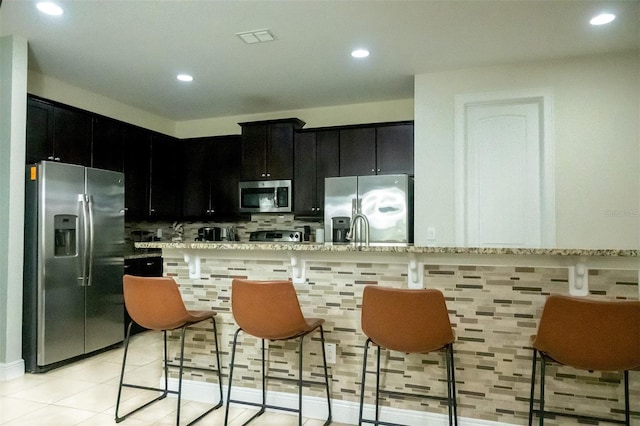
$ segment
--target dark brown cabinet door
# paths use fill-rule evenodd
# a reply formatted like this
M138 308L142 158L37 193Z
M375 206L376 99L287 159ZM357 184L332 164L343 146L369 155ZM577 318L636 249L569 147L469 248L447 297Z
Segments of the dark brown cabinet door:
M211 138L215 141L210 145L211 159L210 167L213 171L210 184L211 190L211 214L216 217L222 217L233 216L238 212L239 204L238 184L240 180L240 172L242 145L240 135L231 135Z
M53 147L53 134L54 130L53 115L53 106L30 97L27 100L26 134L26 163L31 164L43 160L54 160Z
M60 159L62 162L87 166L91 166L92 117L88 114L72 110L67 110L62 108L54 107L54 156Z
M92 167L120 172L124 171L124 161L123 150L125 129L125 125L121 122L109 118L97 116L93 120L92 159Z
M175 138L169 136L158 134L152 135L151 152L150 190L149 194L150 204L149 216L153 219L168 219L173 220L180 216L180 204L178 191L180 187L181 169L181 165L177 158L179 158L179 141Z
M200 138L184 141L182 145L182 163L184 167L182 186L182 216L189 218L205 218L231 216L238 211L238 182L240 178L241 150L240 135Z
M86 166L91 166L92 118L90 114L79 110L62 108L34 98L29 97L27 103L27 133L26 162L33 163L43 160L51 160Z
M414 128L413 124L397 124L377 127L376 132L377 174L414 174Z
M266 158L267 128L267 124L248 124L242 126L242 178L245 180L257 180L266 179Z
M294 189L294 210L297 215L314 216L321 217L324 207L324 178L339 175L339 132L335 130L320 130L312 132L297 132L295 138Z
M294 212L298 215L314 215L317 206L316 183L316 132L297 132L294 138L294 173L293 186Z
M293 144L294 130L300 129L305 123L297 119L283 119L281 120L271 120L258 122L240 123L242 127L242 171L241 176L243 180L293 179Z
M211 171L213 167L209 153L210 138L198 138L183 141L181 149L182 159L182 164L184 164L184 170L181 193L182 199L182 216L190 218L205 217L211 213L210 198L210 182Z
M124 146L125 202L126 218L144 219L149 217L149 197L151 145L151 132L145 130L134 126L126 126L124 134Z
M293 175L293 126L289 123L276 123L268 126L267 141L267 151L266 158L267 162L266 175L267 179L292 179Z
M376 159L375 138L376 136L375 127L361 127L361 128L340 129L340 176L376 175Z

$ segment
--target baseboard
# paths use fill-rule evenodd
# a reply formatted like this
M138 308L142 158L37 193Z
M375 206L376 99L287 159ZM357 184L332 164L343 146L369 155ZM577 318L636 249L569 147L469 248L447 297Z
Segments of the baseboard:
M448 416L444 414L430 413L411 410L405 410L389 407L381 407L380 420L409 425L418 425L423 424L448 426ZM183 385L183 400L206 402L217 401L219 397L219 388L217 384L184 380ZM355 402L336 400L332 400L332 418L334 422L354 425L358 423L359 411L359 404ZM316 419L326 419L327 415L326 399L319 397L303 396L303 413L304 417ZM291 408L297 408L298 403L297 394L278 392L267 392L267 403L271 405L285 406ZM244 400L257 403L261 403L261 390L250 388L233 387L231 397L235 400ZM506 423L459 417L458 422L459 426L515 426ZM374 415L374 405L364 404L364 416L371 419ZM177 389L177 379L170 377L168 386L172 389ZM223 389L225 403L226 401L228 388L224 384Z
M0 382L5 381L11 380L23 376L25 373L25 367L24 360L20 359L11 363L0 363Z

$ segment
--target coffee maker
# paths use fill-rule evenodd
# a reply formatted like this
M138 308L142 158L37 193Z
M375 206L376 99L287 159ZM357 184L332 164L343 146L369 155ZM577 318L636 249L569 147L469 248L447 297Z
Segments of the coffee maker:
M198 229L198 234L197 241L221 241L221 228L217 227L203 227Z
M340 244L349 243L347 238L350 227L350 223L351 219L349 217L341 216L332 217L332 242L335 244Z

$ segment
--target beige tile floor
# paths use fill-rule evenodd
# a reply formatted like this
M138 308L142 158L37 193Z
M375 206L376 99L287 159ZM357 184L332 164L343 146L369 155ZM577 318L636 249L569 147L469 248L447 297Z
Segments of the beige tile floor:
M26 426L57 425L115 425L114 417L123 349L117 348L42 374L28 374L16 379L0 383L0 425L22 425ZM154 332L146 332L135 336L130 348L127 372L127 376L133 380L146 381L148 385L157 386L161 367L162 341L161 334ZM133 415L120 424L124 426L167 425L175 424L176 398L166 398ZM297 426L297 416L289 414L266 413L250 424L257 426ZM183 401L181 413L181 423L186 424L207 406L197 402ZM143 391L126 388L123 392L123 412L142 398L147 398L149 393L140 395ZM252 415L252 410L239 407L230 407L231 426L239 426ZM203 425L222 425L224 418L224 406L208 415L197 424ZM324 422L314 419L304 419L304 426L320 426Z

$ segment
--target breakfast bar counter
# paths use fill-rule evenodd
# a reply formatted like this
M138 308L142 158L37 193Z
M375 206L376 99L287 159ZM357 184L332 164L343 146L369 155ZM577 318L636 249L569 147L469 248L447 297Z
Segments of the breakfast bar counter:
M402 288L434 288L443 292L456 334L455 350L458 415L463 424L522 425L527 420L532 352L528 347L529 337L534 334L547 296L552 293L571 294L609 300L635 300L639 298L638 275L640 260L637 250L516 249L396 246L357 247L353 245L189 242L136 242L136 248L162 249L165 275L176 279L188 309L211 309L217 312L218 329L221 336L223 374L228 377L229 351L236 327L231 312L231 281L235 278L262 280L293 279L304 315L325 318L325 339L336 346L336 362L330 365L332 402L335 422L357 424L364 337L360 327L360 308L363 288L368 285ZM556 412L571 407L582 413L596 415L616 415L623 406L622 375L617 373L591 373L553 366L556 379L547 379L547 405ZM444 362L441 354L420 355L382 352L386 386L399 392L422 389L440 396L447 392L443 377ZM446 407L437 402L397 396L381 398L385 419L407 424L445 424ZM257 398L259 394L259 359L242 358L238 391ZM277 350L283 343L271 342L269 358L271 367L286 375L296 374L297 362L295 350ZM304 409L308 417L322 417L322 388L305 390ZM305 373L320 374L320 356L315 338L305 344L313 353L305 358ZM194 335L188 346L194 359L209 354L212 344ZM640 372L631 372L630 377L631 401L640 401ZM274 396L286 400L295 388L273 383ZM209 379L194 374L190 379L191 387L203 386ZM637 404L632 403L632 424L640 424ZM549 425L561 425L565 418L546 420ZM370 404L372 388L367 388L365 403ZM561 382L566 374L575 376L576 380ZM295 349L295 342L285 342L287 348ZM248 338L247 344L260 344Z

